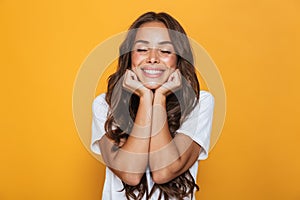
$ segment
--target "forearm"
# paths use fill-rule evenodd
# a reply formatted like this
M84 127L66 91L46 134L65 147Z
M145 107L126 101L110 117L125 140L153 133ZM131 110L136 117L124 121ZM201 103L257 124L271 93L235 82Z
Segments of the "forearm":
M154 97L152 120L151 138L150 145L149 163L153 178L155 182L160 183L168 182L179 175L187 170L195 161L198 154L199 149L192 139L188 137L183 134L178 134L173 138L172 138L168 125L166 109L166 98L160 95Z
M166 104L166 97L163 95L159 95L155 94L153 103L152 120L151 139L150 143L149 166L150 164L151 171L155 171L160 170L169 166L173 162L179 158L179 152L176 146L170 133L167 119Z
M107 139L101 139L100 142L101 152L106 152L102 156L108 166L124 181L126 181L122 179L130 179L130 177L141 177L145 171L147 167L148 163L148 157L151 127L152 103L152 95L147 95L140 97L140 101L136 116L134 125L131 132L129 136L123 145L119 148L113 148L116 150L112 152L114 141L110 140L105 137L103 137Z

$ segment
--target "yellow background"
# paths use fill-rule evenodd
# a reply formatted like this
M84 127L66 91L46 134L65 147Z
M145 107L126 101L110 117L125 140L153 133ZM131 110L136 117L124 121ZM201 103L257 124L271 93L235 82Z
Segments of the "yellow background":
M16 1L0 0L0 56L1 60L0 87L1 94L0 185L0 200L24 199L33 200L47 200L60 199L67 200L100 199L103 183L104 166L91 155L82 144L76 131L72 114L72 93L74 80L82 62L94 47L112 35L126 30L133 20L146 11L166 11L178 19L191 37L199 42L209 53L217 65L224 81L227 95L227 113L224 128L220 139L207 160L200 163L198 180L201 190L197 195L197 199L210 200L228 199L233 200L296 200L300 199L300 167L299 150L300 130L299 115L300 55L300 2L296 0L279 1L273 0L248 1L230 0L191 1L187 0L163 0L89 1L32 1Z

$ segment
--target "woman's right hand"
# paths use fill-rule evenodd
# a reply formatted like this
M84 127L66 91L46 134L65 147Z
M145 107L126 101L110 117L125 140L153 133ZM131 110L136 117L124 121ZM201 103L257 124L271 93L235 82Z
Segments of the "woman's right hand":
M131 70L129 70L127 69L125 73L123 83L123 87L127 90L139 96L140 97L144 96L148 94L152 93L152 91L144 86L138 79L135 73Z

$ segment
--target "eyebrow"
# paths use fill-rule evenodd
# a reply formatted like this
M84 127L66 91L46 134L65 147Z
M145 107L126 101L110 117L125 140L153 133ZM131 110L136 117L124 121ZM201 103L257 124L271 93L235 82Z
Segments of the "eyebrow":
M138 40L134 42L134 44L139 43L149 44L151 42L144 40ZM170 41L163 41L158 43L160 45L166 44L170 44L172 45L174 44Z

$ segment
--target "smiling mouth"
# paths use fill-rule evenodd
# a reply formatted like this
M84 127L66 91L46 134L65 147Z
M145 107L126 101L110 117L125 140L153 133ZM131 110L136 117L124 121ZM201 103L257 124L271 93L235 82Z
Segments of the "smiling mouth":
M152 78L156 78L162 75L165 70L159 69L142 69L143 72L145 76Z

